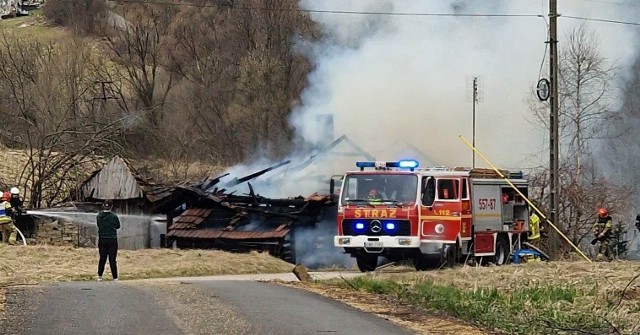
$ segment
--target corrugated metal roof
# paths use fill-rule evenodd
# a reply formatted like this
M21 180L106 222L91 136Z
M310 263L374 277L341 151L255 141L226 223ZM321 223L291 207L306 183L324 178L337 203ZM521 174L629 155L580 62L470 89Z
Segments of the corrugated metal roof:
M192 229L197 228L198 225L208 218L211 213L213 209L201 209L196 208L185 210L182 214L174 219L173 224L168 229Z
M290 230L289 228L276 231L259 232L251 231L241 232L243 231L228 231L212 229L173 229L168 232L167 236L170 237L192 239L220 239L243 240L282 238L288 234Z

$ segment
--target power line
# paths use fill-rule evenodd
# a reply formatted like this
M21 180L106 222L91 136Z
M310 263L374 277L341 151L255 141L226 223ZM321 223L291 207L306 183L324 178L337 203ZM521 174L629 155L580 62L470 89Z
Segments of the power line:
M383 12L361 11L331 10L308 9L292 8L279 8L257 7L246 7L226 6L227 8L241 10L254 10L271 11L294 12L315 13L338 14L371 15L402 16L431 16L454 17L540 17L540 14L476 14L454 13L435 13L413 12ZM175 2L171 1L129 0L122 0L119 2L139 4L152 4L191 7L221 7L220 5L210 4L199 4Z
M244 7L226 6L231 9L243 10L279 11L282 12L292 12L336 14L369 15L402 16L420 16L443 17L544 17L539 14L481 14L459 13L436 13L414 12L383 12L361 11L331 10L288 8L249 7ZM120 0L120 2L136 4L150 4L176 6L191 7L213 7L218 8L222 6L211 4L198 4L170 1L148 0ZM638 26L640 26L640 23L606 19L582 17L566 15L561 15L560 18L565 18L578 20L602 22Z
M566 18L578 20L591 21L620 24L627 25L640 26L640 23L635 22L631 22L614 20L605 19L593 18L580 17L574 16L563 15L559 16L562 18Z
M607 4L621 6L636 7L640 6L640 4L624 3L612 1L598 0L581 0L590 2Z

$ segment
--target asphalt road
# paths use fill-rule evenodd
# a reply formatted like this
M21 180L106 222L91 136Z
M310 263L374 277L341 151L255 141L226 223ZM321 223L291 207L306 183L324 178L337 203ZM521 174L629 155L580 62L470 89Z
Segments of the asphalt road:
M343 304L316 294L272 283L243 280L194 280L184 279L179 281L154 281L61 283L15 288L8 292L6 304L6 320L0 323L0 334L68 335L81 334L301 334L410 334L413 333L374 315L365 313Z

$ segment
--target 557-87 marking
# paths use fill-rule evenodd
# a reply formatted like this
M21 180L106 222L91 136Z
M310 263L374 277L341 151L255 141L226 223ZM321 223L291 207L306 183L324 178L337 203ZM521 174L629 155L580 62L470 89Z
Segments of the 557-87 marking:
M491 199L482 198L478 199L478 205L479 205L478 209L481 210L495 210L496 206L496 199Z

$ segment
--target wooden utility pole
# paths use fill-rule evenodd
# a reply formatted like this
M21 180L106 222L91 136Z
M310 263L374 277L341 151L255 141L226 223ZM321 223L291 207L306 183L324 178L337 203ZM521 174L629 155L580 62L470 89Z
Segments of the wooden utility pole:
M476 104L478 100L477 97L478 90L478 86L477 81L478 81L478 77L473 77L473 125L472 127L473 129L472 144L475 149L476 145L476 141L475 143L476 133ZM472 153L473 156L472 161L472 167L475 168L475 162L476 154L474 150Z
M559 156L558 105L558 62L557 39L557 0L549 0L549 13L550 23L549 27L550 59L550 139L550 194L549 192L550 220L561 230L563 230L563 225L559 220L559 162L558 164ZM560 240L558 234L552 234L550 242L551 257L557 258L559 256Z
M101 84L102 94L102 95L103 96L94 98L94 100L98 100L96 99L103 100L103 102L105 102L109 99L118 99L116 98L111 96L107 96L106 93L106 86L107 84L111 84L114 82L110 81L96 81L95 84Z

